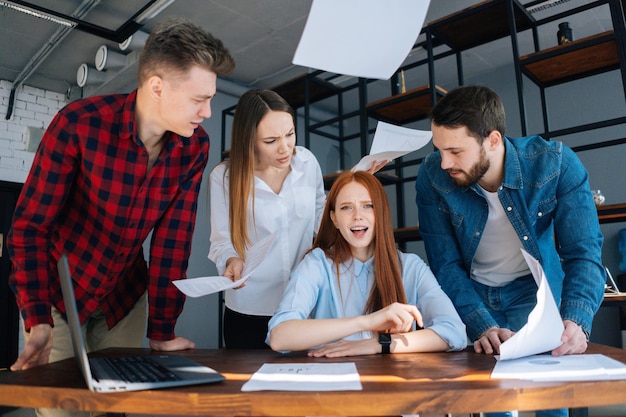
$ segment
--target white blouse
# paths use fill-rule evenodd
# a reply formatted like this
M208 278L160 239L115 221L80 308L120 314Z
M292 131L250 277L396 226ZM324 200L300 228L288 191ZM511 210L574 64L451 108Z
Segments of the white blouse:
M254 177L255 199L248 204L248 234L253 244L270 235L275 235L275 239L267 257L249 278L246 286L237 290L226 290L225 295L226 307L243 314L269 316L273 315L280 301L292 270L311 246L320 221L326 198L321 170L318 162L313 154L306 148L298 146L291 162L291 171L285 179L281 190L277 195L263 180ZM226 262L229 258L238 256L231 242L228 218L229 202L228 198L229 176L226 163L220 163L210 173L210 216L211 222L210 247L208 258L215 263L219 274L224 274ZM251 205L254 204L254 217Z

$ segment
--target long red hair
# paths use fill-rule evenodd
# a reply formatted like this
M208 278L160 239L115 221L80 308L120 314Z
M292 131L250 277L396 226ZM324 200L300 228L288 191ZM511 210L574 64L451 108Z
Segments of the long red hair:
M374 246L374 268L375 282L365 307L364 313L371 313L395 302L406 303L406 297L403 286L398 251L395 244L391 214L388 200L384 188L375 176L365 171L346 171L341 173L329 191L319 230L311 250L318 248L322 249L328 258L334 262L338 278L340 265L353 257L349 243L344 238L331 220L330 213L334 212L337 198L343 187L352 182L356 182L362 185L368 190L373 205L375 218L374 237L372 242Z

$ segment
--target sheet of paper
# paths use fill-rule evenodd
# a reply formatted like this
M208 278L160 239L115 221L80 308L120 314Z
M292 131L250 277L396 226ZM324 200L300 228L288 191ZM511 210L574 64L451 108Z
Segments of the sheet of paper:
M529 315L527 324L520 329L517 333L500 346L499 360L508 360L550 351L561 345L561 338L564 328L561 316L542 267L538 261L522 249L523 255L538 286L536 306Z
M229 278L224 276L210 276L184 279L173 281L174 285L182 292L186 295L193 298L207 295L229 289L238 287L244 283L268 255L274 240L274 235L269 235L252 246L246 253L246 261L242 272L242 276L238 281L233 281Z
M525 379L541 381L563 381L617 379L626 379L626 365L604 355L597 354L568 355L557 357L545 354L543 355L533 355L515 359L497 362L491 375L492 378L513 379Z
M379 121L376 128L369 155L364 156L353 169L366 171L370 169L376 161L380 161L389 160L389 161L417 150L423 147L430 142L433 134L429 131L425 131L398 126L384 122Z
M383 0L314 0L310 9L306 24L293 59L293 64L351 76L378 79L389 79L402 64L414 45L422 28L430 1L424 0Z
M289 391L328 391L351 390L363 390L355 363L351 362L343 362L341 363L279 363L263 364L242 387L242 391L276 390Z

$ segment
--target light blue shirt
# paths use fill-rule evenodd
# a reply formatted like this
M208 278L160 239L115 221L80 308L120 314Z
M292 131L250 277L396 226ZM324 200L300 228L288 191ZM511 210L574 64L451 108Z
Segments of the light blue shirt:
M280 323L291 320L340 318L362 315L374 281L373 257L364 263L356 259L340 266L340 281L338 281L334 264L321 249L317 248L306 256L293 272L277 311L269 322L268 343L271 330ZM459 350L465 348L467 343L465 326L454 308L452 303L442 290L428 266L415 254L399 252L401 262L403 282L408 304L416 305L423 317L424 327L433 330L450 346L450 350ZM350 340L369 338L373 335L367 331L344 338Z

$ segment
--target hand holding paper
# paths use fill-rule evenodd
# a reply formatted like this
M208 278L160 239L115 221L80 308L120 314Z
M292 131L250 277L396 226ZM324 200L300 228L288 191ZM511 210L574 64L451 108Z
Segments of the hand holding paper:
M274 240L274 235L269 235L252 246L247 252L246 261L240 280L233 281L229 278L224 276L211 276L185 279L173 281L174 285L182 292L189 297L198 297L241 286L251 275L267 256Z
M379 121L377 125L369 155L364 156L353 169L353 171L361 170L367 171L374 167L375 162L389 161L422 148L430 141L432 134L430 131L423 131L394 125Z

